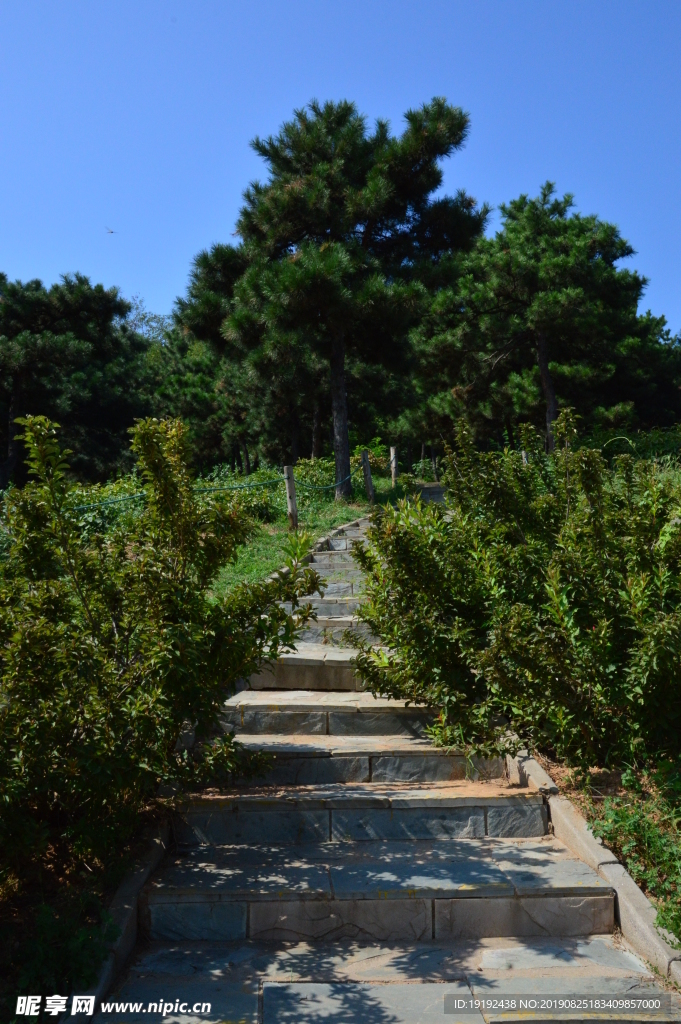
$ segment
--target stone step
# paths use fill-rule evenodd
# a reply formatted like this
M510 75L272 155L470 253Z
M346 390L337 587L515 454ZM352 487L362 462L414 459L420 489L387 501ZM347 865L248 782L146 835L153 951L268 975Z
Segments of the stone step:
M620 938L605 934L581 938L490 938L460 942L373 943L364 946L353 940L335 944L271 944L245 940L229 943L154 943L142 949L110 996L111 1001L142 1004L137 1013L99 1015L96 1022L142 1024L149 1020L149 1006L165 1000L173 1006L178 995L188 1012L163 1016L167 1024L202 1024L234 1020L246 1024L431 1024L482 1024L483 1016L474 1009L462 1016L452 1012L452 998L468 1003L474 995L502 997L523 989L540 998L564 995L627 995L647 998L664 995L653 974ZM676 995L669 997L670 1009L658 1014L608 1016L610 1020L681 1021L681 999ZM523 1020L539 1022L566 1018L549 1010L537 1015L524 1013ZM487 1021L512 1020L511 1014L487 1012ZM211 1002L210 1014L198 1012L204 1002Z
M342 648L327 644L298 642L296 651L286 652L281 655L276 663L251 676L249 682L252 689L274 689L358 691L364 688L362 682L355 674L351 661L357 652L350 648Z
M255 788L237 795L204 794L193 797L178 812L174 821L175 841L182 845L263 844L276 835L278 845L296 845L327 841L349 843L379 840L439 840L493 837L527 838L544 836L548 829L547 808L541 795L535 792L491 783L462 782L409 787L374 784L338 784L325 787Z
M348 579L338 579L325 577L323 585L324 594L324 598L353 597L361 599L364 589L364 579L359 573L356 578Z
M426 726L434 721L435 715L425 708L407 704L404 700L374 697L371 693L361 691L323 692L304 690L247 690L236 694L225 702L222 718L224 726L241 734L306 734L337 736L364 736L383 735L424 737Z
M504 762L500 759L468 758L462 754L434 746L421 738L406 736L351 736L256 734L238 733L239 742L249 750L264 752L275 756L272 765L261 778L264 785L324 785L332 783L365 782L394 783L441 782L482 778L490 779L504 777Z
M336 550L325 551L312 552L310 559L310 564L322 567L357 567L350 551Z
M290 846L203 846L168 859L144 892L141 902L141 925L150 939L221 941L243 939L286 941L357 939L379 941L478 939L487 936L579 936L611 932L614 927L614 890L552 836L537 840L479 839L421 842L326 843L295 847L295 856Z
M303 628L300 635L302 643L325 643L330 639L339 642L343 642L345 631L351 630L368 639L372 638L370 627L354 616L332 616L318 615L316 620L311 620L309 624Z
M338 617L347 618L352 618L359 608L361 598L355 597L341 597L323 598L318 595L312 595L300 599L300 606L309 604L319 617L332 618ZM281 606L290 614L292 610L291 602L282 602Z

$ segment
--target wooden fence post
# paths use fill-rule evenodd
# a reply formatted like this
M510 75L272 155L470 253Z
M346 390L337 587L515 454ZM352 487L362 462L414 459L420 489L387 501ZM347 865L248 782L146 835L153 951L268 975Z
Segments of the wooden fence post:
M397 448L390 446L390 458L391 480L391 484L392 488L395 488L397 480L398 470Z
M433 445L431 443L430 447L431 461L434 478L437 483L438 481L437 462L435 453Z
M287 508L289 524L290 529L297 530L298 526L298 515L293 468L292 466L284 466L284 475L286 488Z
M373 485L368 451L364 450L361 456L365 487L368 499L371 504L373 504L375 500L375 494Z

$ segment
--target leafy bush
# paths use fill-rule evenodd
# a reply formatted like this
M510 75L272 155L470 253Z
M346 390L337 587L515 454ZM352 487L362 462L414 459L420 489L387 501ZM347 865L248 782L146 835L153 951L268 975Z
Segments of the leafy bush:
M525 427L521 451L479 452L464 427L459 428L456 449L445 459L446 506L402 504L376 513L366 547L357 554L368 575L367 600L361 614L386 646L374 652L365 644L357 662L374 691L426 703L441 714L433 734L442 744L462 744L487 755L529 745L580 766L636 763L658 753L675 760L681 752L681 482L669 464L618 456L610 468L599 451L576 447L576 434L570 414L565 412L556 425L557 448L554 455L545 456L539 435Z
M66 843L76 856L103 856L133 831L139 811L161 782L196 785L239 768L239 750L218 729L219 708L238 678L252 673L261 658L273 656L294 638L296 621L274 603L278 596L294 597L315 587L316 575L309 570L293 572L287 581L236 588L219 601L209 591L220 567L233 558L253 527L234 497L218 493L197 493L187 470L186 434L181 422L141 421L134 430L132 445L144 494L138 512L102 533L83 528L81 494L68 484L66 454L59 449L53 425L39 417L22 421L32 480L24 489L7 493L4 524L8 537L0 574L0 860L20 876L53 845ZM176 748L187 723L196 723L197 745L192 754Z
M351 459L351 464L353 469L361 466L362 451L367 450L372 473L381 474L389 473L390 467L389 447L383 443L380 437L375 437L370 443L363 445L358 445L354 448Z
M650 786L644 790L635 772L628 771L622 777L629 790L625 797L606 798L600 806L591 804L592 829L620 859L639 886L656 901L658 908L658 924L668 929L677 939L681 941L681 811L672 789L658 772L653 779L645 780ZM681 776L676 772L676 781L681 783Z

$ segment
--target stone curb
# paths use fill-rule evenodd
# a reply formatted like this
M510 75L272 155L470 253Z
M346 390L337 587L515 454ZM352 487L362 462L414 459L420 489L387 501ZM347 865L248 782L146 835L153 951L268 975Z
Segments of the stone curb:
M552 794L558 794L558 788L550 777L533 758L529 756L526 750L520 750L514 759L508 758L509 776L513 782L517 780L519 785L535 790L545 795Z
M119 930L119 934L112 947L111 952L102 966L97 984L83 994L95 996L95 1013L99 1009L99 1005L121 970L134 947L137 939L138 907L139 894L151 874L158 866L168 849L170 834L170 823L164 820L150 839L145 851L120 884L109 907L109 913L113 923ZM76 1014L81 1020L84 1014Z
M681 985L681 950L674 949L664 938L665 932L655 926L657 910L636 884L624 867L593 833L586 820L568 799L557 795L557 788L554 784L554 792L547 798L554 835L566 845L613 887L616 893L616 911L622 933L631 945L642 957L655 966L663 976Z

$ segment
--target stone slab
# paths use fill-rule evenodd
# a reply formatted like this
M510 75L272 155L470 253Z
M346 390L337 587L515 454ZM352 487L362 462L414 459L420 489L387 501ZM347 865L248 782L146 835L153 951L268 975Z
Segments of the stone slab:
M454 849L450 857L432 857L428 849L422 852L412 844L405 857L402 850L393 851L387 846L380 857L352 858L328 865L335 900L360 899L383 901L420 898L429 899L450 894L464 900L485 895L491 900L501 896L513 897L514 887L508 878L493 861L480 854L480 849L468 851L464 844L449 843L448 847Z
M543 893L555 895L564 894L569 895L578 890L585 894L596 895L602 892L612 893L612 886L582 861L571 856L561 843L541 842L526 842L515 844L492 844L491 854L498 865L511 880L518 895L536 895Z
M296 755L277 754L273 767L262 776L262 781L267 784L286 785L325 785L339 783L369 782L371 776L369 756L316 756L307 757Z
M388 712L426 715L428 710L418 705L407 705L405 700L391 698L377 697L366 691L321 692L302 689L277 691L247 690L235 694L223 703L224 713L231 715L236 713L240 715L252 710L263 711L282 711L309 712L321 708L329 712L356 713Z
M245 735L239 740L250 749L262 750L275 754L297 755L302 757L317 756L321 757L371 755L375 760L383 756L408 758L413 756L421 760L436 761L445 766L445 772L452 769L447 767L450 761L465 762L463 755L450 754L442 748L434 748L430 742L419 737L384 735L372 736L353 735L347 736L308 735L282 735L269 733L256 735Z
M485 837L485 813L482 807L431 810L418 808L335 810L331 811L331 837L337 841L396 840L413 839L417 840Z
M244 847L200 848L167 863L161 875L155 879L147 894L149 904L181 902L192 904L202 902L252 900L274 898L328 899L332 898L324 846L313 847L292 851L291 847Z
M416 738L425 738L425 729L433 720L433 716L427 713L407 710L397 712L393 710L383 709L374 711L344 712L328 711L328 734L338 736L379 735L410 736Z
M597 967L611 972L642 975L649 975L649 970L641 959L629 950L614 946L611 938L598 937L589 939L545 941L541 943L532 942L494 948L485 948L482 952L480 966L483 971L542 971L569 968L574 968L582 974Z
M232 810L211 812L199 809L191 810L175 819L175 841L182 845L195 845L258 844L270 841L274 836L279 844L294 845L323 842L329 839L330 822L328 810L304 810L293 807L281 809L241 809L237 804Z
M434 904L434 937L439 940L448 939L472 939L490 936L514 936L519 937L542 936L580 936L612 932L614 927L614 899L612 895L592 896L524 897L488 899L435 899Z
M548 833L548 812L544 803L515 800L509 800L506 806L486 807L487 825L486 834L495 837L539 837Z
M239 734L287 734L310 735L327 733L327 714L323 711L277 710L247 708L233 711L224 716L223 721Z
M142 909L141 922L148 937L153 940L179 940L228 941L246 938L248 910L247 903L229 902L213 902L179 903L151 903Z
M467 762L464 756L423 755L419 756L403 756L385 755L372 758L372 782L405 782L446 781L462 779L466 777Z
M361 681L355 674L350 664L337 662L301 664L279 662L270 668L264 669L249 678L249 685L254 689L303 689L324 691L339 690L359 690L363 688Z
M229 794L207 791L190 796L185 807L210 811L232 811L238 808L259 809L265 807L273 810L288 807L314 808L379 807L407 808L412 807L476 807L497 808L542 805L542 798L537 794L512 789L502 782L484 782L468 780L421 785L365 783L348 786L339 784L322 787L275 787L253 786Z
M452 1012L444 1017L445 999L450 1005L465 1004L471 1000L471 991L465 983L427 984L364 985L353 983L320 984L308 983L277 983L265 982L263 989L263 1024L319 1024L322 1020L332 1024L442 1024L442 1020L457 1024L482 1024L484 1018L478 1013L468 1013L464 1016Z
M249 933L251 938L266 941L299 941L309 939L320 941L358 940L363 941L377 940L383 942L402 941L413 942L430 940L432 933L432 906L430 900L414 899L392 900L348 900L329 902L320 901L262 902L252 904L250 908Z
M331 945L306 941L272 944L243 939L228 943L179 942L154 944L143 946L131 966L129 976L144 979L156 974L161 989L165 989L169 977L179 980L197 978L232 981L238 977L246 982L255 976L288 981L293 980L387 982L463 980L473 972L484 972L487 977L506 977L531 971L550 974L555 978L584 976L653 978L652 973L619 936L607 935L581 938L491 938L453 942L390 943L348 941Z

